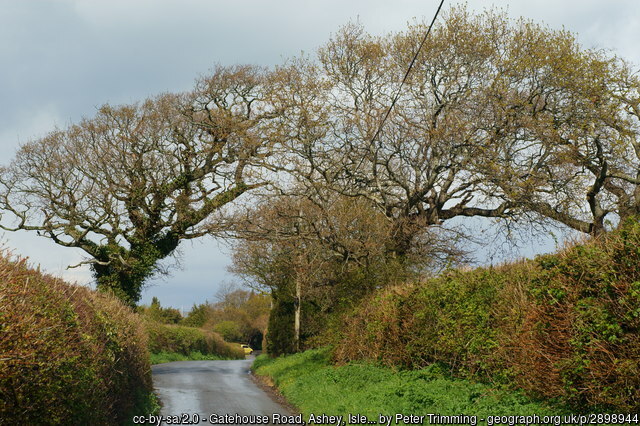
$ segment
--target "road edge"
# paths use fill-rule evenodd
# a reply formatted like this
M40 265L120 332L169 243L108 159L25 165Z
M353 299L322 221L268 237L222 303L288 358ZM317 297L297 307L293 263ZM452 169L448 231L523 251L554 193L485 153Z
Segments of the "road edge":
M273 382L268 376L264 376L256 375L250 368L249 373L250 379L274 401L284 407L290 414L295 415L300 414L300 410L288 401L284 395L280 391Z

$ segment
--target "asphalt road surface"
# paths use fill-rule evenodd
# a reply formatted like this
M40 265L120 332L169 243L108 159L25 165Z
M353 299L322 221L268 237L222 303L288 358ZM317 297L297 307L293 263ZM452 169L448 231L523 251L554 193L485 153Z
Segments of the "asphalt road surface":
M266 415L271 417L275 413L285 415L292 415L287 409L274 401L269 395L258 387L251 379L249 373L250 366L253 361L253 355L245 360L213 361L188 361L165 363L152 366L153 380L156 391L163 405L160 415L167 416L189 415L198 414L202 419L202 424L209 424L204 418L210 418L211 414L220 415L226 414L243 416L258 415Z

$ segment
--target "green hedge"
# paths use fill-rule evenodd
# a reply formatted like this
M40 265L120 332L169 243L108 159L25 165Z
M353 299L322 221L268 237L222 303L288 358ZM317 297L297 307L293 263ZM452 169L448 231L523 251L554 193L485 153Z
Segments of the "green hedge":
M135 313L114 298L43 275L29 268L24 260L10 261L3 255L0 259L0 419L8 424L117 424L127 422L138 406L149 399L152 386L146 336Z
M579 410L614 410L626 412L640 412L640 223L631 221L614 233L567 249L561 252L494 268L482 268L468 272L451 271L423 283L383 290L364 301L355 311L344 319L344 324L338 332L339 342L334 355L337 362L371 360L390 366L417 369L436 363L446 365L450 372L458 376L504 384L526 390L530 395L555 400Z
M217 333L198 328L158 323L150 320L146 320L145 325L149 338L149 349L152 353L171 352L187 355L194 352L198 352L204 355L216 355L222 358L241 359L245 357L244 351L239 346L225 342Z

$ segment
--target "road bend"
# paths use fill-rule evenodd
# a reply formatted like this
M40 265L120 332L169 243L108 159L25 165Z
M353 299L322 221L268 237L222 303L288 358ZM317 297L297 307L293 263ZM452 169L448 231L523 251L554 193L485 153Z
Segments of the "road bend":
M243 416L260 415L272 416L273 414L292 415L287 409L273 400L266 392L261 389L251 380L249 370L254 356L244 360L212 361L185 361L160 364L152 366L152 370L154 386L162 404L161 415L166 416L190 415L197 414L203 419L203 424L208 424L203 418L209 418L211 414L222 415L226 414Z

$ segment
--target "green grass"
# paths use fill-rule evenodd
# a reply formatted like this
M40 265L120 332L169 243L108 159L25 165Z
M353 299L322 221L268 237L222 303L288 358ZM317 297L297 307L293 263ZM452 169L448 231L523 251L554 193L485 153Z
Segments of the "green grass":
M210 354L203 354L199 351L195 351L191 352L187 355L181 353L173 352L162 351L157 353L151 353L151 364L158 364L177 361L207 360L219 360L236 359L234 358L226 358L218 355Z
M294 355L272 359L262 355L257 358L252 368L256 374L270 377L286 398L305 415L323 413L330 415L343 415L346 422L348 414L362 414L372 421L378 421L379 414L392 415L399 413L419 415L434 413L441 415L478 415L478 424L484 423L479 420L488 416L521 415L557 415L564 414L545 405L531 400L515 392L493 389L486 385L448 377L435 364L426 369L410 371L398 371L369 364L352 364L335 367L330 364L330 348L323 348ZM427 416L423 424L430 423Z

